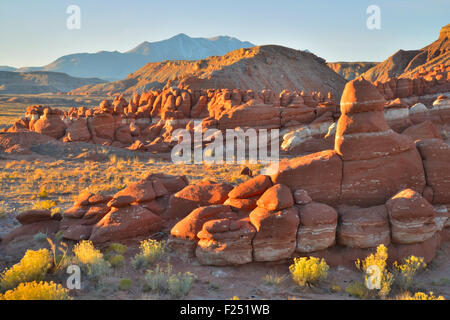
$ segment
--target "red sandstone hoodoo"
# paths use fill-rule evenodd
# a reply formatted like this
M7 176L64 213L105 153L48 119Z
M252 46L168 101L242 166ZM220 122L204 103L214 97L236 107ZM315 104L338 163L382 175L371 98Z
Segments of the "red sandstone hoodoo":
M261 175L252 178L235 187L225 184L205 181L190 185L186 178L163 175L151 175L114 195L82 195L63 217L54 217L45 212L24 212L19 219L23 225L3 239L4 244L16 237L42 230L53 232L64 229L64 237L71 240L90 239L98 244L132 238L147 237L161 230L170 231L169 244L181 253L197 257L202 264L211 265L241 264L256 261L283 261L299 255L325 256L330 264L345 264L365 255L382 243L388 246L391 258L398 259L414 253L430 262L441 242L450 238L450 171L450 150L432 123L420 124L422 134L415 136L412 132L397 133L387 123L384 112L385 100L376 87L361 77L348 83L342 95L339 119L336 126L334 148L281 162L278 171L269 176ZM99 113L100 117L96 120L103 125L95 127L95 139L113 141L122 118L109 111ZM448 98L442 97L435 102L442 124L448 108ZM122 99L117 99L113 104L103 103L101 108L118 110L126 107ZM239 113L240 117L246 114L246 108L253 108L251 103L224 112ZM178 99L174 93L167 103L169 110ZM47 111L43 121L53 121L51 112ZM224 122L219 119L219 125L234 126L237 122ZM288 99L284 92L279 101L284 105ZM132 110L140 99L136 97L129 106ZM267 107L256 107L265 112ZM300 101L296 95L291 101ZM272 126L268 121L262 126ZM124 138L128 131L122 130Z

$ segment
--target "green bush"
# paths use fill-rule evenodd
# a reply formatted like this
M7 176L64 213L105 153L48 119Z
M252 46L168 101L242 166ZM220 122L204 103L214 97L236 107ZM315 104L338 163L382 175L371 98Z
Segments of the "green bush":
M126 291L127 291L132 287L132 283L131 279L125 278L127 279L121 279L119 283L119 290Z
M153 265L158 261L162 259L167 251L166 242L161 240L160 242L155 240L149 239L150 240L145 240L140 243L140 253L135 255L131 262L134 268L138 269L149 266Z
M352 296L362 299L367 299L369 295L368 289L366 287L362 282L356 281L357 282L352 282L346 287L345 292L351 295Z
M189 272L173 274L172 271L172 267L170 264L165 270L159 267L159 265L153 270L148 270L145 279L147 284L144 286L144 290L150 290L156 293L161 294L167 294L171 296L171 298L179 298L183 297L188 294L195 280L195 276Z

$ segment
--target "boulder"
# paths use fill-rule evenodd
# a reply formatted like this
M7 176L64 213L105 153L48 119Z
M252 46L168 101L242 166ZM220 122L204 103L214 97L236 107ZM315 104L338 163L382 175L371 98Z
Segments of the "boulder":
M338 214L334 208L327 205L315 202L312 202L307 204L298 206L300 222L297 234L297 243L296 250L297 252L306 253L323 250L335 244L336 230Z
M412 126L411 126L403 131L402 134L405 135L410 136L414 141L426 139L442 139L441 135L435 125L429 120L428 120Z
M232 217L237 216L231 212L231 208L226 205L213 205L211 206L200 207L194 210L187 216L183 219L178 222L171 230L170 234L174 237L187 240L198 240L197 235L201 230L205 222L216 219L223 218L228 216Z
M450 160L450 147L440 139L427 139L417 142L417 147L423 160L423 166L425 170L426 182L428 186L430 186L433 192L432 203L435 204L445 204L450 203L450 172L449 168Z
M43 113L45 115L34 123L34 131L52 137L56 139L60 139L65 135L66 127L65 123L61 119L58 115L48 114Z
M185 175L181 176L176 176L163 173L150 173L150 174L146 176L143 180L159 180L167 191L171 194L175 193L181 190L186 187L189 183L189 182Z
M240 265L252 262L252 242L255 232L254 227L246 220L217 219L211 220L204 224L202 229L198 234L199 241L195 253L199 261L203 265L214 265L218 266L227 265Z
M249 198L263 194L272 184L270 177L263 175L259 175L244 182L235 187L229 192L228 197L232 199L244 199Z
M312 201L311 196L310 198L307 192L307 191L301 189L295 190L293 195L294 197L294 201L296 204L300 204L303 205L311 203Z
M242 212L249 212L256 208L257 206L257 201L259 197L260 196L255 196L250 198L244 199L237 199L229 198L223 203L231 207L233 211Z
M73 142L78 141L88 142L91 138L91 134L89 131L87 124L87 120L84 118L78 118L73 121L67 128L66 132L66 136L68 140Z
M354 205L368 207L383 204L393 195L400 190L406 188L412 188L422 194L425 186L425 176L421 159L419 154L415 148L405 152L368 160L348 161L343 161L343 175L341 193L341 203L349 205Z
M419 193L411 189L405 189L395 195L386 202L386 207L388 211L392 232L392 242L400 244L410 244L422 242L432 237L437 230L435 219L435 212L433 206L426 201Z
M16 216L16 219L23 225L29 224L37 222L53 220L61 220L62 218L61 214L59 213L52 214L49 210L27 210L20 213Z
M96 113L93 117L88 119L88 124L90 131L93 135L95 137L101 138L109 141L113 141L115 136L115 121L113 116L109 113L104 112L102 113Z
M250 221L256 230L256 234L253 240L253 255L255 261L276 261L288 258L292 255L296 248L296 241L299 219L297 210L293 207L279 211L271 211L258 207L250 213Z
M287 186L280 184L276 184L265 191L262 195L257 202L257 206L265 209L271 211L277 211L288 208L293 206L294 202L291 190Z
M314 201L332 205L339 202L342 176L342 160L332 149L293 159L280 161L279 168L277 172L270 176L274 184L283 184L287 186L293 191L300 189L304 189Z
M384 205L365 208L342 206L338 207L339 217L339 222L336 235L338 244L346 247L355 248L369 248L376 247L381 244L388 245L390 244L390 232L388 216L386 209Z
M222 113L218 120L220 130L225 129L233 129L237 127L247 127L257 129L267 129L280 128L281 124L280 111L273 107L261 104L255 100L250 100L250 101L242 105L234 107Z
M110 212L103 217L93 228L90 240L96 243L114 242L122 240L144 236L149 237L151 234L159 231L162 225L162 219L150 211L138 205L133 205L121 208L112 208Z
M232 186L226 183L217 183L209 181L203 181L189 185L180 191L170 196L167 212L163 215L167 219L181 219L198 207L219 204L223 204L227 198L228 193L232 190Z

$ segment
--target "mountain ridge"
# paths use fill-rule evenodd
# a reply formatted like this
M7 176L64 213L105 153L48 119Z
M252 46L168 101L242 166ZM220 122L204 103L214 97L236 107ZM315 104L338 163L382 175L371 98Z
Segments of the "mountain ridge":
M90 78L94 77L111 81L123 79L131 73L144 66L146 63L167 60L196 60L217 55L222 55L234 50L246 47L252 47L255 45L247 41L242 41L236 38L225 36L219 36L212 38L193 38L181 33L168 39L154 42L145 41L133 48L125 52L113 51L99 51L95 53L76 53L70 54L60 57L49 64L39 67L25 67L14 70L19 72L44 71L62 72L75 77Z
M149 63L123 80L96 85L90 85L73 90L71 94L118 94L122 93L129 94L156 89L161 89L168 86L189 87L193 89L226 88L230 89L255 90L270 89L277 92L284 90L303 90L307 92L318 91L325 93L330 92L339 97L347 81L328 67L325 60L311 53L274 45L266 45L232 51L222 56L214 56L196 61L184 60L168 61Z

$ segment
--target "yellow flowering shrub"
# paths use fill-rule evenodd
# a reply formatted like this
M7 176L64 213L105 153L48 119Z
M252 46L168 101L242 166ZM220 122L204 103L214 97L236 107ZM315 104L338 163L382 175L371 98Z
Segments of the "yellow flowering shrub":
M103 255L100 250L96 249L91 241L87 240L82 240L73 247L73 252L75 256L75 262L80 263L90 278L94 280L98 280L102 276L110 271L110 263L105 260Z
M7 291L4 295L0 294L0 300L70 300L69 291L68 289L64 288L59 284L44 282L38 282L34 281L32 282L21 283L19 286L12 290Z
M303 286L310 286L320 280L325 279L328 275L329 266L328 266L323 258L320 260L314 257L302 257L300 258L295 258L293 264L289 268L290 273L292 278L298 285Z
M401 265L396 262L394 262L393 266L396 273L396 281L402 289L407 290L411 288L413 284L414 275L415 275L417 271L426 267L426 263L425 263L423 258L421 257L410 256L403 261L405 262Z
M410 294L412 293L406 292L396 298L398 300L444 300L446 299L442 296L440 296L436 297L433 292L429 292L429 294L428 294L421 292L417 292L413 295Z
M140 253L135 256L132 261L132 265L137 269L148 266L148 265L152 265L163 257L167 250L166 243L165 241L158 241L150 239L140 242Z
M9 269L3 272L0 276L0 288L3 290L9 290L14 288L18 285L23 282L38 281L43 280L48 270L52 265L52 258L50 252L46 249L41 249L36 251L32 250L28 250L20 261L20 262L14 265Z
M100 250L96 249L91 241L87 240L82 240L82 241L76 244L73 249L73 252L76 258L80 263L85 264L92 264L96 262L98 260L103 259L103 255Z
M376 253L370 255L363 260L358 259L355 263L357 268L361 270L365 273L365 283L367 287L370 284L372 284L374 288L373 290L378 290L378 295L383 298L387 296L390 293L392 284L394 280L394 275L388 271L386 262L388 257L388 250L385 245L382 244L377 247Z

